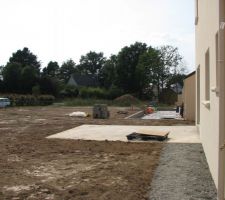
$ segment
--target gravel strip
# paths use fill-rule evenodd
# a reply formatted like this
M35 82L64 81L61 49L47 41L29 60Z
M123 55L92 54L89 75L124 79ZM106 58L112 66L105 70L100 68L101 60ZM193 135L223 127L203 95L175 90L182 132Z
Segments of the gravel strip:
M216 189L210 173L203 149L201 144L166 144L161 155L160 161L159 165L156 170L151 184L151 189L149 195L149 200L216 200Z

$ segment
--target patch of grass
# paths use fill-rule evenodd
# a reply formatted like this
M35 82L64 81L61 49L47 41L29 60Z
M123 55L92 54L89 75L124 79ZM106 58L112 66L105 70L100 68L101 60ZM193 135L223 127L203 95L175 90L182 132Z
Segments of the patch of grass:
M67 99L63 101L65 106L93 106L95 104L104 104L111 105L112 103L112 101L108 100L99 99L95 99L85 98L86 99L80 98L76 98L72 99Z
M110 100L100 99L84 98L86 99L80 98L75 98L71 99L66 99L61 102L60 103L65 106L93 106L95 104L107 104L109 106L117 106L121 107L136 106L142 106L144 102L138 101L134 103L130 103L130 102L125 100L117 102L119 101ZM59 105L59 102L58 103Z

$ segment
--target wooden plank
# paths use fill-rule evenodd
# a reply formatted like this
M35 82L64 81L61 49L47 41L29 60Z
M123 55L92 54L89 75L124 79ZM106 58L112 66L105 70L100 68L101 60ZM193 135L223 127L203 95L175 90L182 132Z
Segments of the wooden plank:
M155 130L151 130L141 129L139 130L135 133L145 135L156 136L167 137L169 133L169 131L165 131Z

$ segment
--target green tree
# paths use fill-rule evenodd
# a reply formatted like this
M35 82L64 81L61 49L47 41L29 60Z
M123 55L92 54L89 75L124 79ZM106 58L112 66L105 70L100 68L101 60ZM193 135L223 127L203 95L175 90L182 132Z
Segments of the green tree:
M139 86L138 86L137 82L136 69L139 59L140 55L141 55L147 51L147 45L144 43L135 42L137 43L125 47L119 52L118 57L118 62L116 68L116 85L120 88L124 90L126 92L137 92Z
M0 93L5 91L5 87L3 86L5 86L3 82L4 81L0 79Z
M0 92L4 92L5 86L4 88L3 77L3 73L2 75L4 67L5 66L0 66Z
M158 73L159 79L157 84L158 84L162 91L165 88L171 76L174 75L179 74L182 64L182 58L178 51L178 48L171 46L163 46L159 49L160 53L161 65L158 71Z
M38 84L40 88L41 93L44 94L50 94L55 96L59 96L58 95L61 89L60 86L60 81L59 83L58 79L49 77L41 77L39 80L39 84Z
M71 59L68 60L64 62L63 63L60 69L59 70L59 79L65 83L67 83L69 79L72 74L77 72L76 63Z
M54 77L60 76L59 75L59 68L60 70L58 63L56 62L50 61L47 66L48 67L43 68L42 73L43 76L48 76L53 78Z
M23 50L18 50L14 53L12 55L9 59L9 61L5 67L4 66L3 73L4 83L6 88L6 92L25 93L30 93L32 92L32 88L37 82L37 78L39 77L40 69L40 63L37 59L37 56L32 53L31 53L29 49L25 47Z
M176 90L176 94L177 93L181 92L179 90L179 84L182 88L183 86L183 81L186 76L186 75L182 73L178 73L176 74L171 74L170 78L168 80L166 88L170 89L172 86L174 86L172 87Z
M90 51L90 52L80 58L80 63L78 67L80 73L83 74L93 74L98 75L100 70L101 70L105 62L105 58L102 52L98 53L94 52L95 51Z
M100 69L99 74L99 80L101 84L101 86L102 86L108 89L109 88L114 84L115 79L116 75L115 72L116 74L117 57L116 55L111 55L111 57L105 61L105 62L102 68Z
M141 96L147 91L152 93L152 90L155 85L157 85L159 76L158 77L158 72L161 65L160 54L159 50L149 47L147 51L140 56L138 64L136 70L137 82L139 94L139 97L143 97Z
M3 72L4 66L0 66L0 92L4 92L5 88L5 86L3 82Z
M167 83L167 88L168 88L173 84L179 83L182 87L183 85L183 81L186 76L185 74L181 73L182 74L178 73L176 74L172 74Z
M37 80L37 76L34 68L30 66L24 66L26 67L22 68L21 73L21 86L20 90L22 93L26 93L27 95L27 93L31 94L32 93L32 89L35 84L36 84Z
M0 66L0 76L1 76L3 72L4 66L2 66L4 65Z
M21 77L22 65L18 63L8 63L4 68L2 73L3 75L3 82L5 86L5 90L8 92L14 92L16 93L21 92Z
M157 88L157 97L159 97L164 88L168 88L171 84L180 83L180 86L183 79L185 68L182 64L182 58L179 53L177 48L170 46L163 46L163 47L156 49L149 47L147 52L146 52L140 56L139 62L137 67L136 74L138 78L139 87L139 91L143 94L145 90L150 91L154 89L152 88Z
M9 60L9 63L17 63L21 64L22 68L23 67L29 66L34 68L37 74L38 73L40 72L40 68L41 66L40 61L37 60L37 56L32 53L27 47L24 47L23 50L18 50L14 53L12 55Z

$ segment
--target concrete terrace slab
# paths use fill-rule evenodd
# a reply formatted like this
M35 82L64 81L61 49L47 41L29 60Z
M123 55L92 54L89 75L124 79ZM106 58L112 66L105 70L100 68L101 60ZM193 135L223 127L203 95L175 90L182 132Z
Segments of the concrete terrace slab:
M128 141L126 137L129 133L130 134L134 132L138 132L138 130L149 130L166 131L170 131L169 135L169 139L168 142L171 143L200 143L199 135L195 126L131 126L111 125L84 125L65 131L49 136L46 138L71 139L89 140L106 141L104 140L113 141L122 141L126 142Z
M158 111L156 112L155 112L151 114L146 115L143 117L141 118L144 119L148 120L151 119L162 119L167 118L178 119L182 120L182 118L179 113L176 113L176 111Z

